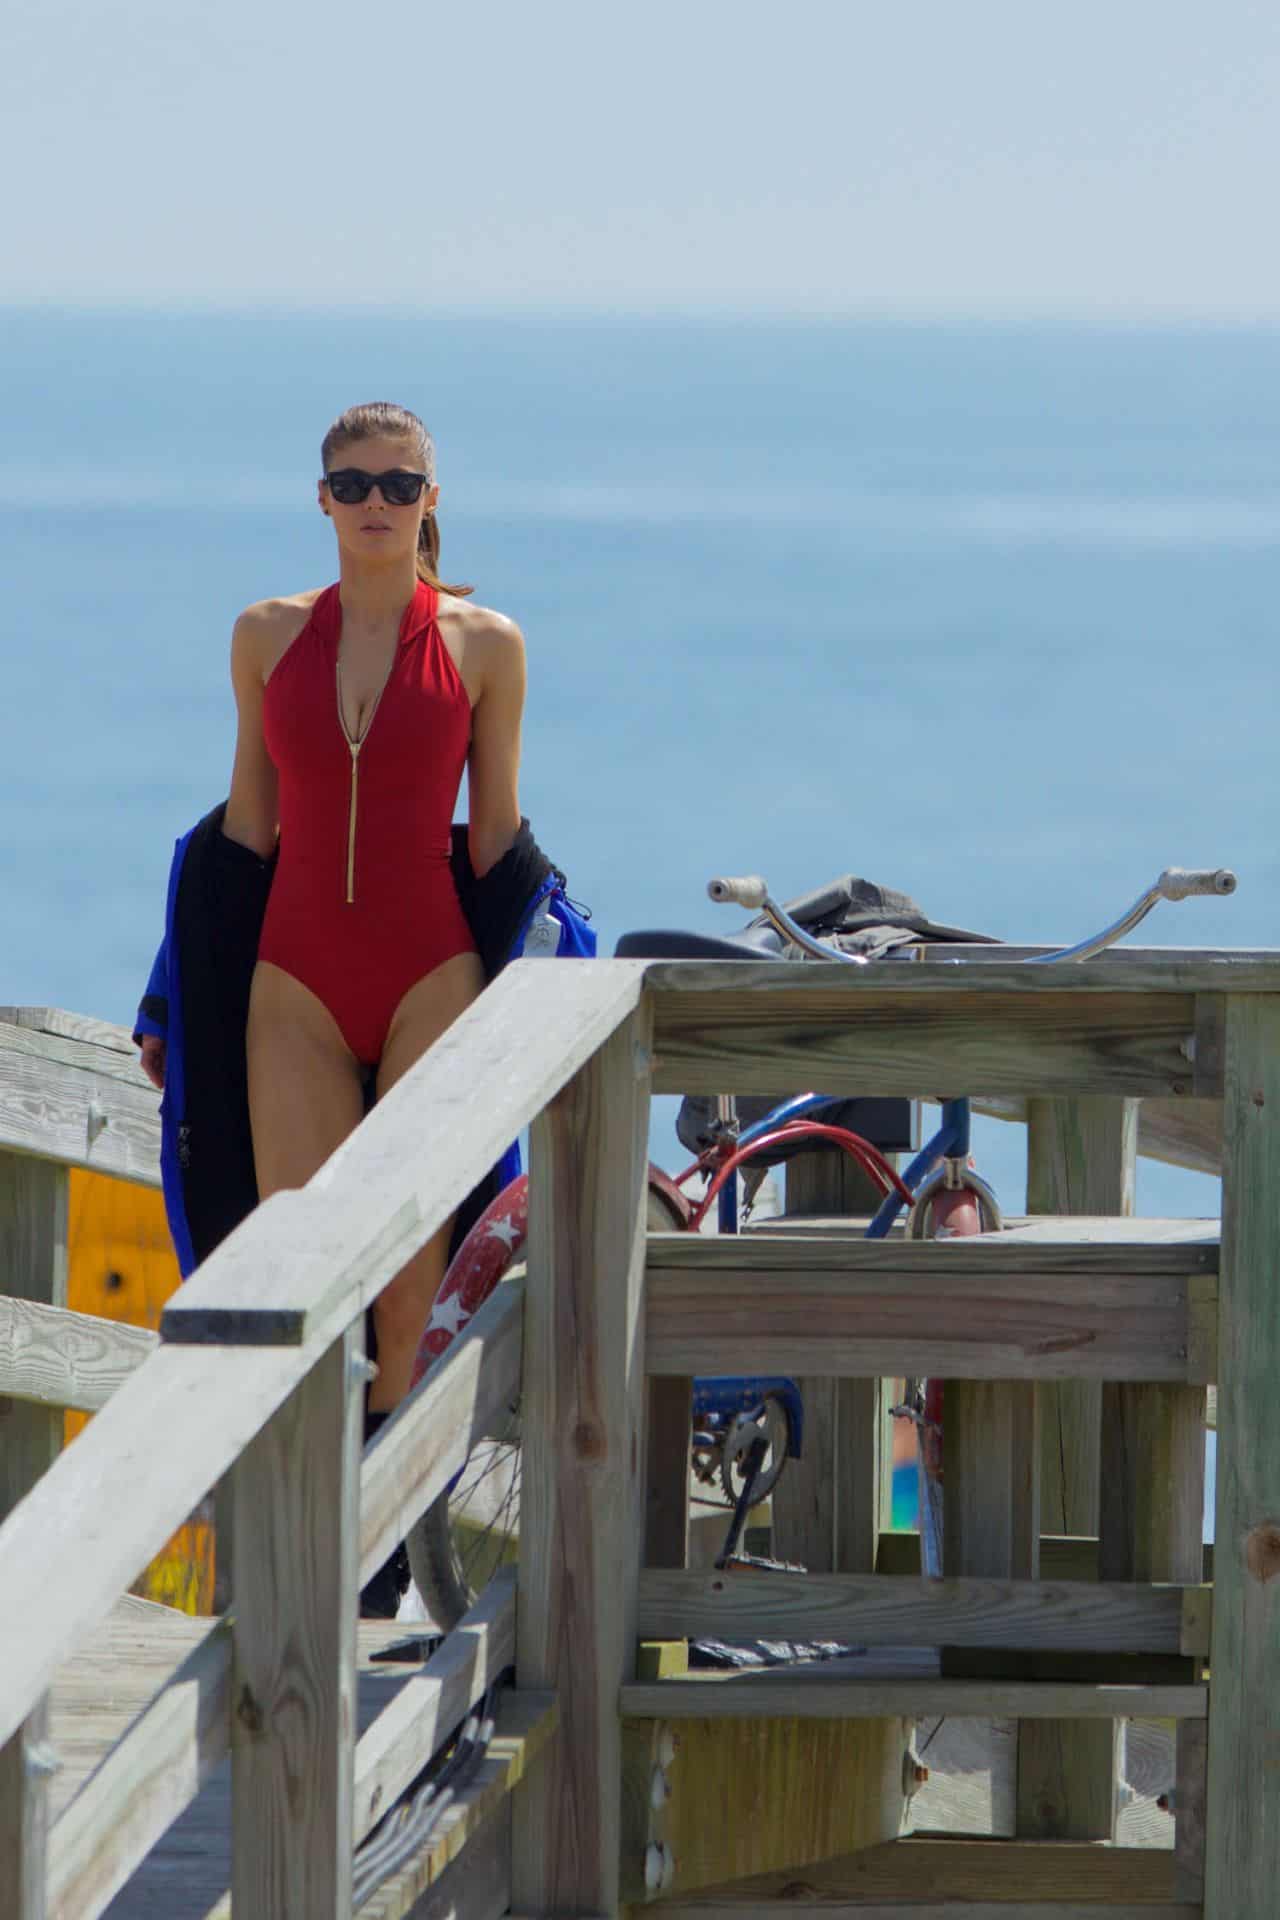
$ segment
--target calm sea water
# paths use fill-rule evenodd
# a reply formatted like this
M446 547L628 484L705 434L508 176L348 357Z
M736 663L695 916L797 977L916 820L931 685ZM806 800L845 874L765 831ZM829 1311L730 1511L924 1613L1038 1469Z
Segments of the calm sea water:
M45 312L0 314L4 399L0 468L5 687L0 827L4 906L0 997L130 1019L155 945L172 840L225 791L234 734L226 655L233 616L248 601L333 578L332 534L312 503L321 433L351 400L397 397L427 418L440 448L444 568L525 627L532 669L522 796L538 835L595 912L604 952L628 925L734 926L703 894L712 871L760 869L783 896L850 870L910 891L931 914L1019 940L1073 939L1113 916L1167 863L1234 865L1241 879L1234 899L1165 909L1142 937L1171 944L1280 944L1280 868L1275 845L1276 616L1280 553L1280 335L829 324L258 313L183 315ZM1216 1182L1150 1167L1139 1186L1142 1211L1215 1212ZM1011 1207L1022 1204L1021 1135L990 1122L979 1149ZM654 1131L661 1158L675 1154L665 1113Z

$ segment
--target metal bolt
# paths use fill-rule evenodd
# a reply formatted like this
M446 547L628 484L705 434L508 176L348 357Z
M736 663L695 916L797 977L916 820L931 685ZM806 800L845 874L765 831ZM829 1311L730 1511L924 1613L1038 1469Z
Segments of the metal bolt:
M657 1744L658 1760L663 1769L669 1768L674 1761L679 1748L679 1737L670 1727L664 1726L659 1733Z
M24 1756L24 1768L28 1777L36 1779L49 1778L60 1770L62 1763L58 1754L50 1743L36 1741L26 1744Z
M87 1148L91 1150L98 1136L109 1126L109 1115L95 1098L89 1102L86 1119L86 1132Z
M653 1769L650 1790L650 1806L655 1811L660 1811L672 1794L670 1783L662 1768L658 1766Z
M377 1379L379 1372L378 1365L364 1354L356 1353L351 1356L349 1367L350 1384L354 1386L370 1383Z

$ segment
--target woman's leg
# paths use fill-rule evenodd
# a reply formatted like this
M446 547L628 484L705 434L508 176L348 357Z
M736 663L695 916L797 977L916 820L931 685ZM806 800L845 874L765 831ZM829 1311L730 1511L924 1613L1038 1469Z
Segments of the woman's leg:
M309 988L279 967L260 961L255 969L251 988L247 1034L248 1091L255 1166L261 1199L281 1189L301 1187L357 1125L364 1111L360 1069L328 1008Z
M447 1264L451 1219L401 1270L374 1303L379 1373L370 1390L370 1411L392 1409L408 1391L417 1350ZM392 1019L377 1076L377 1093L380 1098L397 1082L484 988L484 974L477 954L458 954L418 982L404 995Z

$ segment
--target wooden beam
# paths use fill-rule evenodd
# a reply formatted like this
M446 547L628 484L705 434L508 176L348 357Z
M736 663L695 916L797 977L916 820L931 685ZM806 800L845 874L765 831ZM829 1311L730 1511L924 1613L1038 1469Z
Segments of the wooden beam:
M1280 1456L1280 1291L1276 1285L1280 1249L1280 998L1280 994L1257 999L1232 998L1227 1003L1225 1137L1218 1413L1214 1632L1211 1663L1213 1683L1209 1732L1205 1891L1206 1920L1273 1912L1280 1884L1280 1770L1276 1764L1274 1703L1280 1686L1280 1499L1274 1464Z
M531 960L510 965L388 1093L302 1190L276 1193L230 1236L166 1305L160 1325L166 1342L296 1345L323 1334L336 1338L453 1213L510 1142L638 1005L644 962L585 962L570 968L546 968ZM501 1098L476 1100L477 1085L501 1087Z
M644 1565L683 1568L688 1563L690 1527L690 1456L692 1421L692 1380L689 1376L653 1377L647 1381L646 1429L646 1488Z
M776 1905L789 1913L793 1904L823 1904L823 1912L838 1911L842 1902L861 1914L870 1903L943 1901L996 1903L1006 1915L1023 1902L1065 1902L1083 1904L1099 1919L1108 1906L1128 1903L1148 1914L1151 1907L1171 1907L1184 1897L1175 1891L1172 1855L1150 1847L1116 1847L1085 1844L910 1836L807 1867L803 1873L777 1873L740 1879L679 1902L679 1908L707 1919L737 1905L759 1914ZM678 1903L669 1900L658 1903L653 1920L671 1920Z
M961 1379L1186 1379L1216 1364L1203 1330L1218 1258L1216 1232L1202 1223L1114 1222L1077 1222L1075 1243L1054 1222L1055 1241L1033 1227L965 1240L873 1242L759 1233L731 1239L652 1235L648 1252L648 1366L651 1373L757 1371L762 1345L778 1372L863 1377L896 1371Z
M1139 1101L1084 1097L1073 1100L1035 1099L1027 1101L1027 1206L1031 1215L1134 1215ZM1117 1806L1121 1728L1101 1722L1029 1722L1018 1732L1016 1771L1016 1831L1043 1840L1111 1839ZM1080 1536L1097 1535L1103 1394L1112 1390L1097 1381L1039 1383L1041 1439L1040 1470L1041 1526L1053 1535Z
M405 1682L360 1740L356 1749L354 1784L354 1838L362 1841L506 1667L513 1663L515 1650L516 1592L514 1569L502 1569L425 1665Z
M670 1680L622 1685L619 1698L620 1711L627 1719L791 1716L801 1718L849 1718L965 1716L987 1718L1204 1718L1208 1688L1198 1684L1119 1685L1063 1682L886 1678L851 1680L822 1675L820 1662L814 1674L793 1678L773 1669L748 1678Z
M814 1003L831 994L878 996L888 976L892 991L908 997L1013 996L1039 1000L1049 991L1072 997L1131 997L1280 992L1280 951L1274 947L1245 949L1154 947L1116 949L1092 957L1087 966L1062 966L1051 974L1016 958L991 957L991 948L968 948L968 959L983 955L977 965L955 959L957 948L949 945L946 956L922 961L910 954L865 968L809 962L785 971L774 961L650 961L644 977L657 1002L657 1039L666 1031L668 1004L696 997L730 1004L744 994Z
M114 1174L150 1187L159 1187L159 1095L137 1065L137 1053L129 1061L112 1049L0 1021L0 1149Z
M48 1745L49 1707L47 1695L35 1690L0 1737L0 1912L20 1920L45 1920L50 1779L56 1760ZM63 1167L0 1151L0 1277L8 1294L51 1308L65 1307L67 1275L68 1174ZM11 1398L0 1398L0 1521L20 1508L57 1460L64 1439L62 1410ZM25 1631L12 1651L21 1659Z
M637 1631L643 1638L715 1637L726 1640L763 1636L796 1641L819 1640L871 1646L939 1646L945 1643L981 1647L1168 1653L1187 1652L1188 1635L1207 1653L1210 1612L1206 1604L1187 1627L1187 1596L1207 1597L1209 1589L1178 1586L1155 1587L987 1578L910 1579L883 1575L811 1574L807 1577L753 1570L710 1572L645 1569L640 1575Z
M49 1920L69 1920L102 1912L175 1818L184 1811L224 1758L230 1738L231 1628L224 1620L190 1653L61 1814L52 1832L49 1877Z
M0 1294L0 1394L52 1408L96 1412L158 1344L158 1335L149 1330L50 1305L12 1298Z
M1200 1099L1192 1097L1166 1100L1146 1099L1140 1102L1137 1149L1140 1156L1219 1176L1222 1158L1222 1106L1220 1097ZM1026 1123L1027 1100L1015 1095L979 1095L972 1100L974 1113L1008 1122Z
M655 991L656 1092L758 1092L786 1084L818 1085L834 1094L924 1095L944 1086L979 1087L987 1094L1109 1094L1166 1098L1211 1095L1218 1089L1198 1084L1186 1050L1196 1033L1193 995L1166 991L1103 992L1077 975L1069 988L1045 986L1032 968L994 992L985 968L959 978L957 970L916 967L829 970L820 965L789 968L727 962L649 967ZM719 967L721 979L704 985L697 979Z
M353 1780L358 1569L358 1511L363 1391L363 1322L357 1322L330 1350L237 1461L234 1473L236 1594L234 1619L235 1693L232 1723L232 1908L261 1920L350 1920L352 1905Z
M616 1712L617 1687L634 1672L636 1583L644 1525L644 1321L642 1313L649 1115L650 1023L647 1005L626 1019L533 1124L522 1422L524 1466L519 1573L518 1684L557 1692L562 1734L513 1802L512 1908L540 1913L612 1913L617 1909L621 1819L621 1731Z
M408 1909L400 1909L404 1920L503 1920L510 1908L511 1809L508 1796L469 1841L461 1855L413 1899ZM394 1880L374 1895L361 1910L360 1920L398 1920Z

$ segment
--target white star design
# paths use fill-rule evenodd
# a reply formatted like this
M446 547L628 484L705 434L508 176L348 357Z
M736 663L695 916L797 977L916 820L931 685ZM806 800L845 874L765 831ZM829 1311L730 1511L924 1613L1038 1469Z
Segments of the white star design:
M427 1331L440 1330L456 1336L471 1316L469 1310L463 1305L460 1293L454 1292L446 1299L438 1299L433 1308L428 1325Z
M519 1231L510 1215L489 1223L486 1232L486 1237L499 1241L510 1251L514 1249L520 1236Z

